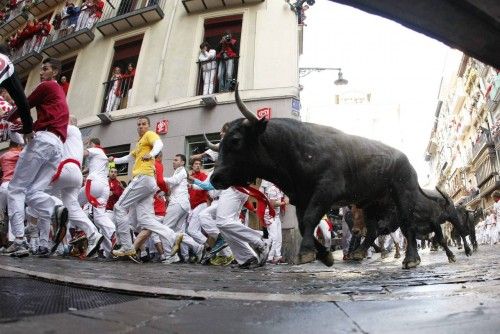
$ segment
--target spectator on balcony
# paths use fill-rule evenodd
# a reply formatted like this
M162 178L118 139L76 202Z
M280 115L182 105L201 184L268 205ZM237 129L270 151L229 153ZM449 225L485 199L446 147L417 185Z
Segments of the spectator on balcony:
M235 84L233 76L234 72L234 60L237 56L236 50L236 46L237 40L233 38L230 32L225 32L222 37L219 43L219 51L216 56L216 57L219 62L218 72L219 90L221 92L226 92L230 90L234 90L234 86Z
M66 76L62 76L60 80L60 86L62 87L65 94L67 97L67 95L69 88L70 83L68 81Z
M83 28L91 29L93 26L102 16L104 6L104 2L100 0L87 0L86 5L86 9L87 13L85 14L86 18L84 22L83 19L81 23L83 26L79 25L80 29Z
M122 78L126 80L122 86L124 86L126 90L130 90L132 88L134 79L136 72L136 70L133 64L131 63L130 62L127 66L127 70L125 74L122 75Z
M120 67L116 66L118 67L114 67L113 72L107 84L108 90L107 96L106 98L107 100L105 112L108 113L112 111L117 110L120 104L121 100L122 93L121 86L122 76Z
M2 24L7 21L8 16L7 13L6 9L5 8L0 10L0 24Z
M71 2L67 2L64 10L66 15L62 18L67 22L64 26L66 30L66 34L68 34L76 30L78 30L78 28L77 28L81 10L81 8L77 7Z
M51 24L49 23L48 19L44 19L42 22L38 22L36 31L36 35L34 44L32 48L32 50L36 51L38 52L44 44L52 28Z
M210 47L209 43L205 41L200 46L200 51L199 60L201 68L203 84L203 95L212 94L217 66L216 59L216 51Z

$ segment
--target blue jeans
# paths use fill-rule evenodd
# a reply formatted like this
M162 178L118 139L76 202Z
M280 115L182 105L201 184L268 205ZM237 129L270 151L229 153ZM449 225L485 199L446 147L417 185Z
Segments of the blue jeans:
M233 80L234 64L234 59L230 58L226 60L221 60L219 63L218 70L219 92L228 92L231 86L231 81Z

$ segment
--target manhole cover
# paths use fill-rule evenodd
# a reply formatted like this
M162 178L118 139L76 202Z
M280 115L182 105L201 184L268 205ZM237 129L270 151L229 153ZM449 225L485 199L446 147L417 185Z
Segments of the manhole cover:
M73 310L81 310L94 308L102 306L121 303L136 300L138 297L113 293L96 291L78 288L26 278L8 277L0 277L0 321L4 322L23 317L66 312Z

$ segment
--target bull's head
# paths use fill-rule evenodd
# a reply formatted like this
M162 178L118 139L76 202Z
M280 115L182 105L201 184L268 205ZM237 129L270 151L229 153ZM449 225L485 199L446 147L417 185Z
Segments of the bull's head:
M245 118L236 120L231 123L227 132L219 145L219 157L213 174L210 180L214 187L218 189L224 189L230 186L239 185L246 185L255 179L258 175L257 171L262 167L262 157L260 153L263 149L259 136L265 131L267 124L267 119L258 119L247 107L240 98L239 92L237 83L235 91L235 97L237 106Z

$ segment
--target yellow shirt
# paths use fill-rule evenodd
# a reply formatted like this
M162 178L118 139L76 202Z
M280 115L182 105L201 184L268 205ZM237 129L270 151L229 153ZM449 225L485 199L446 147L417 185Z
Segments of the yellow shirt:
M154 158L144 162L141 158L145 155L150 153L154 145L154 142L160 138L155 132L151 131L147 131L139 140L134 150L130 154L135 158L135 162L132 174L134 178L137 175L142 175L155 176L155 162Z

